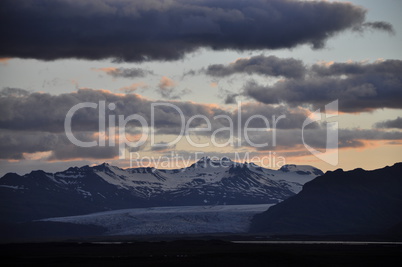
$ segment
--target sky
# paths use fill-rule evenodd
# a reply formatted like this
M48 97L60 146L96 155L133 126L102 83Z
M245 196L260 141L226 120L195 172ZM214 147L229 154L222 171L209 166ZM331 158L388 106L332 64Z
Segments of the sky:
M58 0L2 0L0 4L0 131L0 175L10 172L24 174L37 169L53 172L76 166L99 164L105 162L124 168L137 166L164 168L184 167L204 156L229 157L237 161L250 161L267 168L278 169L284 164L312 165L325 171L341 168L348 170L357 168L374 169L402 161L402 22L400 14L402 0L307 1L284 0L137 0L88 0L80 1ZM70 121L71 131L65 127Z

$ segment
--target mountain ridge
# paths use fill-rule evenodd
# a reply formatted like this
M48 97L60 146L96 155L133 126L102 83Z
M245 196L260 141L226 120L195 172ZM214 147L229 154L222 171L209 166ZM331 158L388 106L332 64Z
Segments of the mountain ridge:
M264 168L255 164L234 162L227 158L215 160L205 157L186 168L169 170L157 169L149 167L124 169L105 163L94 166L70 167L64 171L52 173L37 170L24 175L9 173L0 178L0 213L3 220L12 221L23 221L51 217L77 215L95 212L119 209L164 206L210 205L271 204L279 202L299 192L303 184L323 173L314 167L306 166L301 167L301 173L298 168L273 170Z

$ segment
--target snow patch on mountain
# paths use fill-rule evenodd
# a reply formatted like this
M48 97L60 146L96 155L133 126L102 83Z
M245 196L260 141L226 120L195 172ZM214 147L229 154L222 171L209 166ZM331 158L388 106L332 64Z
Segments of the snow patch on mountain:
M26 189L22 186L18 186L4 185L0 185L0 187L5 188L16 190L23 190Z

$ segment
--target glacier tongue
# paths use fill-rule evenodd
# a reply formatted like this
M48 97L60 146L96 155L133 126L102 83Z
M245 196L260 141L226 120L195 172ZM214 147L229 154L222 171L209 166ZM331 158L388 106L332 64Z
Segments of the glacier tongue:
M253 215L260 213L268 209L271 205L261 204L259 205L237 205L215 206L193 206L171 207L161 207L118 210L91 214L79 216L52 218L41 220L46 221L70 223L88 225L95 225L107 228L107 235L126 235L181 234L234 233L246 233Z

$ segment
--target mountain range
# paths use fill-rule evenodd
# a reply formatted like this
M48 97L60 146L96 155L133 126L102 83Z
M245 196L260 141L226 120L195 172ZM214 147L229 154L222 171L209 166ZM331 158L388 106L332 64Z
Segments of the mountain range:
M182 169L164 170L152 168L135 168L123 169L106 163L95 166L72 167L62 172L50 173L39 170L23 175L9 173L0 178L0 222L23 222L51 217L72 216L112 210L135 208L173 206L232 205L259 204L275 204L297 194L305 183L324 173L318 169L311 166L284 165L278 170L273 170L261 167L252 163L238 163L226 158L215 160L205 156L191 166Z
M201 234L210 233L247 233L262 235L328 235L332 236L357 235L377 235L395 238L402 237L402 163L371 171L357 169L350 171L337 170L324 173L314 167L308 166L284 165L278 170L265 169L252 163L236 163L227 158L216 160L205 157L187 168L172 170L163 170L152 168L136 168L122 169L105 163L95 166L73 167L61 172L51 173L35 171L25 175L10 173L0 179L0 237L13 241L17 238L72 237L98 235Z

